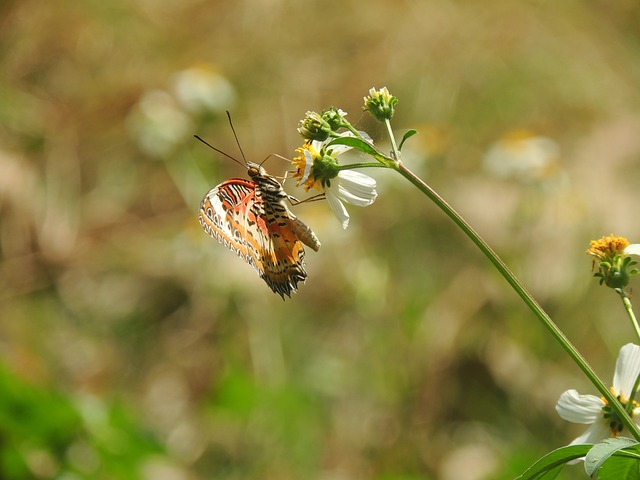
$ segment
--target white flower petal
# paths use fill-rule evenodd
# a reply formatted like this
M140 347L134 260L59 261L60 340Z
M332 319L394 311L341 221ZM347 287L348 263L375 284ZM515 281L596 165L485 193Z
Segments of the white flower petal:
M363 207L371 205L375 199L375 195L371 198L363 197L356 195L352 192L348 190L342 185L338 182L336 182L337 187L334 187L337 189L336 194L340 199L348 203L356 206Z
M616 393L628 399L636 380L640 373L640 346L629 343L621 348L617 361L613 381L613 387Z
M330 207L342 225L343 229L347 229L349 222L349 215L346 209L340 200L330 188L325 191L325 195L328 203Z
M556 406L556 410L560 417L566 420L574 423L585 424L593 423L602 417L602 408L605 404L600 398L593 395L580 395L576 390L572 389L564 392L560 397Z
M624 250L624 254L629 255L640 255L640 244L629 244Z
M312 165L313 163L313 158L312 153L305 149L304 152L305 160L305 164L304 173L301 179L300 178L299 184L306 182L310 174Z
M371 177L363 173L357 171L351 170L340 170L339 175L340 179L344 182L348 182L350 188L375 189L376 185L376 181Z
M337 178L333 180L331 187L338 196L340 198L348 203L358 206L367 206L372 204L377 197L377 193L375 189L376 184L375 180L361 173L350 170L346 170L340 172Z
M602 421L598 421L590 426L585 432L576 438L570 443L571 445L580 444L594 444L599 442L611 436L611 431L607 424Z

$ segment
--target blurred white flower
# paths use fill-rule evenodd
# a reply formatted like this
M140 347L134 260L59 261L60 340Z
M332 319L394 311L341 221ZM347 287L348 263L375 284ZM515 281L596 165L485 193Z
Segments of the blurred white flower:
M618 436L623 430L623 424L603 398L593 395L580 395L575 389L564 391L560 397L556 406L556 411L563 419L575 423L590 425L584 433L572 441L571 444L589 444L596 443L606 438ZM631 416L635 419L640 413L640 405L631 396L634 385L640 373L640 346L628 344L621 348L617 361L611 390L625 407L631 402Z
M173 91L180 105L188 111L196 114L208 112L221 113L230 108L235 100L235 90L232 84L210 64L203 64L178 72L173 79Z
M155 89L144 93L136 106L131 112L127 120L128 126L140 148L151 155L162 156L170 152L175 145L190 135L194 128L190 117L181 110L172 96L163 90Z
M526 130L514 130L505 135L488 150L484 158L484 167L487 172L499 178L513 178L526 183L544 180L555 175L559 168L560 149L556 142L549 138L536 135Z

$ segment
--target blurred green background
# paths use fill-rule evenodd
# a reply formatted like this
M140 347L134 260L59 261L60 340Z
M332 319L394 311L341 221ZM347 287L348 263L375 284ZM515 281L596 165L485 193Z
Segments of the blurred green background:
M584 253L590 240L612 232L639 241L640 127L640 10L635 1L400 1L394 2L278 0L207 2L201 0L61 1L8 0L0 3L0 473L4 479L379 479L511 479L540 456L571 441L583 428L559 420L553 407L562 390L596 393L488 262L448 219L393 172L377 171L379 199L367 209L350 208L351 226L344 232L324 201L297 206L294 212L314 229L323 244L319 253L307 252L308 281L292 299L282 302L248 266L203 233L196 219L199 201L210 188L228 177L246 175L242 168L192 139L195 133L234 156L239 155L223 110L230 110L246 157L260 162L272 152L291 158L301 141L295 127L306 112L334 105L346 111L354 125L384 143L383 131L362 113L362 98L370 88L386 86L400 99L393 122L399 136L410 127L420 131L405 147L405 162L451 202L499 252L608 383L619 347L634 338L618 299L591 279L591 261ZM274 156L265 165L273 175L283 175L288 165ZM562 478L584 478L581 465L565 470ZM290 195L306 195L287 182Z

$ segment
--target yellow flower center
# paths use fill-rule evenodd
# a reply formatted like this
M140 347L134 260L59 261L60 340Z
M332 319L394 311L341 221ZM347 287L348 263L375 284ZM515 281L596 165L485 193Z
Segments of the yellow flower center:
M320 154L312 147L310 142L306 142L303 146L294 150L301 155L292 159L292 164L295 169L293 173L293 178L297 180L296 186L302 185L307 192L312 188L322 191L320 180L314 177L312 173L313 160Z
M611 431L611 437L617 437L620 432L622 432L624 425L618 416L612 409L605 398L601 397L605 405L602 409L603 411L603 418L609 422L609 427ZM610 386L610 391L616 396L622 405L625 409L630 400L622 395L618 395L614 388ZM640 405L636 400L631 400L632 404L630 415L633 419L635 411Z
M617 237L611 233L609 236L596 240L592 240L590 243L590 247L586 253L604 261L615 257L616 255L623 254L625 248L629 245L629 241L623 237Z

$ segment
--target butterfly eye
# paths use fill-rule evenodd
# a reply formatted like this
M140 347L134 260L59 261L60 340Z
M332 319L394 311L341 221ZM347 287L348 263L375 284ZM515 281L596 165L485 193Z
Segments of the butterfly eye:
M250 177L254 177L259 175L260 173L258 168L256 167L249 167L248 170L248 174Z

